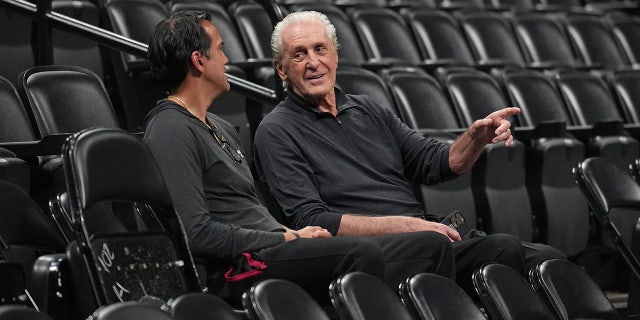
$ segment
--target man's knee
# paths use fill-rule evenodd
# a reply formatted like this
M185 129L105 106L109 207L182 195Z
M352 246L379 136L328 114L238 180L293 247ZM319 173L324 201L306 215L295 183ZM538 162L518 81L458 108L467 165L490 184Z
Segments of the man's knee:
M531 243L523 241L522 245L524 249L524 253L526 262L526 268L530 269L534 267L541 262L546 260L555 259L560 259L567 260L567 256L557 249L551 246L539 243Z
M352 261L353 269L348 272L356 271L360 271L382 278L384 275L384 266L385 262L383 256L383 252L378 242L370 238L363 237L353 241L353 246L349 253Z
M485 236L483 239L484 244L478 249L485 250L484 252L491 257L492 262L504 264L522 273L526 272L524 264L524 251L520 240L515 236L508 234L499 233Z
M495 234L491 234L483 237L483 241L485 241L487 247L494 248L501 251L517 253L518 254L523 255L523 249L520 240L516 237L510 234L500 233Z

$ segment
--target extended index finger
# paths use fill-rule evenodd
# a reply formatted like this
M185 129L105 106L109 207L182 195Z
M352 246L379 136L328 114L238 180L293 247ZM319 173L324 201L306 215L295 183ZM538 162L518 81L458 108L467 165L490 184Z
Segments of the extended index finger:
M520 108L514 107L508 107L510 108L505 108L494 112L489 115L489 117L493 118L494 117L507 118L507 117L519 114L521 112Z

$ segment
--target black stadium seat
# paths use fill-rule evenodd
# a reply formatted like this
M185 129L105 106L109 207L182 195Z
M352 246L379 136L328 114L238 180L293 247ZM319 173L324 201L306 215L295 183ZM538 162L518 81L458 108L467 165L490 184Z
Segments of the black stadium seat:
M402 69L398 67L386 70L384 76L389 86L404 123L414 129L421 130L426 135L447 143L452 143L456 134L443 134L440 130L462 130L454 110L436 80L420 69L412 68ZM460 210L473 228L477 227L477 217L475 204L471 187L471 171L455 179L434 185L421 185L417 192L424 204L427 212L436 214L445 215L455 210Z
M509 267L504 265L494 263L490 263L483 266L476 271L473 276L474 285L479 295L487 313L492 320L517 320L521 319L554 320L556 319L544 302L534 291L525 278L517 272Z
M383 280L361 272L352 272L344 275L333 281L330 286L329 291L331 298L340 319L363 320L384 320L388 319L403 320L413 319L408 310L404 307L400 299L397 295Z
M249 58L258 59L272 59L270 43L270 36L273 29L272 23L268 15L262 6L253 1L238 1L231 4L228 9L230 15L234 21L246 49Z
M321 306L305 291L299 286L289 281L278 279L268 279L260 282L252 286L243 296L243 304L247 313L249 320L268 320L291 319L322 320L328 320L330 319Z
M416 40L422 57L429 63L447 65L465 65L470 66L475 64L475 60L457 21L454 17L444 11L427 9L406 8L401 11L408 23Z
M591 66L610 69L615 69L624 68L629 66L629 62L626 57L621 54L613 37L602 19L596 16L582 15L570 15L565 18L565 22L569 37L574 47L586 65Z
M97 43L88 39L60 30L54 29L53 33L54 53L54 64L63 65L73 65L83 67L93 71L102 79L104 75L102 61ZM95 26L99 26L99 10L96 4L87 0L56 0L52 2L52 10L59 13Z
M532 240L534 236L533 218L529 198L525 184L525 148L522 142L516 140L508 149L502 144L488 144L473 170L472 183L477 212L482 221L482 229L488 233L504 232L515 235L526 241ZM509 106L497 82L486 73L471 69L466 71L459 70L443 74L442 82L453 102L454 107L460 116L461 126L465 128L471 125L475 120L484 118L490 113ZM510 120L515 128L519 125L519 121L515 118Z
M583 65L575 56L562 24L555 16L549 14L539 13L520 13L515 15L512 19L515 33L526 58L529 63L548 64L555 67L566 67L573 68Z
M78 299L77 308L81 316L86 316L97 307L121 301L151 300L165 302L182 294L201 290L193 261L182 226L175 211L163 178L151 152L141 139L121 129L107 128L95 128L76 133L65 142L62 152L62 158L67 180L69 201L72 219L82 225L76 229L76 240L66 247L70 270L74 275L74 290L76 295L83 294L83 300ZM156 220L154 225L143 224L134 229L128 229L123 232L90 229L88 221L95 214L92 209L104 202L116 200L138 202L141 206L148 205Z
M489 12L470 12L459 16L459 20L466 35L476 59L480 63L490 61L500 62L506 65L524 67L526 62L509 24L502 16L497 13Z
M615 320L622 319L612 304L607 298L604 293L583 269L571 262L564 260L555 259L542 262L530 272L530 281L539 295L545 299L558 319L565 320L578 319L598 319Z
M543 74L529 70L509 70L504 72L502 79L512 104L521 108L521 119L527 126L536 127L537 134L532 137L527 150L527 187L531 199L532 209L536 216L536 224L539 229L539 240L556 248L569 256L574 256L583 252L587 247L590 230L590 222L588 206L572 179L571 171L585 156L585 145L566 132L566 125L570 119L566 113L564 104L553 82Z
M337 70L336 86L341 89L346 93L353 94L365 94L370 96L383 107L388 109L397 115L398 111L389 93L387 86L381 78L375 73L366 69L345 67Z
M413 65L419 65L422 61L418 49L404 20L400 14L388 8L370 7L359 7L355 8L351 8L347 11L353 22L363 44L363 47L368 58L396 64Z
M405 305L411 309L422 320L445 320L454 319L477 320L487 320L484 314L467 294L452 280L436 274L428 273L421 273L407 278L400 286L400 295Z
M611 15L609 18L613 36L619 46L620 50L627 58L632 65L640 64L640 18L636 15Z
M3 77L0 77L0 113L3 115L0 118L0 142L20 142L37 140L37 136L33 129L29 115L24 107L16 89L12 82Z
M609 76L609 81L613 91L617 97L617 100L620 104L623 113L625 117L625 122L631 124L640 125L640 89L640 71L636 70L626 70L613 72Z
M180 296L173 300L170 305L171 314L174 320L195 320L202 319L203 316L211 316L215 315L215 319L222 320L242 320L242 315L239 311L235 310L225 301L221 298L212 294L200 293L188 293Z
M591 135L592 139L587 152L587 156L600 156L612 160L623 168L640 156L640 145L636 139L628 134L615 124L623 122L623 116L617 108L611 92L602 78L585 71L567 71L559 72L556 78L560 91L569 110L574 124L585 126L596 126L600 123L614 123L614 129L595 130Z
M52 65L31 68L21 73L18 87L24 101L28 101L37 124L41 136L62 133L74 133L85 128L98 126L107 127L119 127L116 115L105 87L100 78L90 70L81 67Z
M166 89L155 77L149 68L149 64L145 57L139 57L131 54L114 51L108 51L118 92L118 100L114 101L114 106L123 117L127 129L134 132L141 131L146 113L156 105L156 101L166 96ZM116 33L144 44L148 44L156 24L170 15L162 2L158 0L103 0L103 20L106 28Z

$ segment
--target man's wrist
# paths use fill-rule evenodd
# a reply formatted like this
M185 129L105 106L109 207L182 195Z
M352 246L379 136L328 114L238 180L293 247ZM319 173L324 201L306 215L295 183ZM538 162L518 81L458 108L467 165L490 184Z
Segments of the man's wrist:
M285 242L290 241L296 240L302 237L295 231L291 230L286 230L284 233Z

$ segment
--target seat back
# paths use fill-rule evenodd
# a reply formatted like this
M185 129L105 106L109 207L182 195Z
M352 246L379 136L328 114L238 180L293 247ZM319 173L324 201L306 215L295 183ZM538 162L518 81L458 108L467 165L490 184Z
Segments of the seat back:
M614 38L618 44L621 52L624 53L631 65L640 63L640 19L636 16L618 15L614 15L610 24L611 25Z
M0 260L18 261L22 264L8 262L0 267L0 284L0 305L5 302L26 304L38 308L45 312L51 311L41 298L37 306L27 290L25 274L30 274L30 280L43 273L35 269L31 271L29 270L40 255L56 252L64 252L66 243L57 231L53 222L42 211L32 198L22 189L8 182L0 180L0 222ZM28 286L36 291L35 298L46 294L41 286ZM51 271L47 268L44 273Z
M535 63L542 63L560 67L574 67L579 63L575 57L569 41L561 24L553 15L538 13L522 13L514 16L512 20L516 37L528 61Z
M12 83L4 77L0 77L0 113L3 115L0 118L0 142L19 142L36 140L36 135L33 131L29 116L20 99L17 91Z
M146 113L154 107L157 101L166 95L166 90L150 69L148 59L122 52L108 51L118 92L118 100L116 106L126 122L126 128L132 131L141 131ZM147 44L151 38L155 25L169 16L168 10L163 3L158 0L103 0L103 21L108 29L122 36Z
M453 129L460 128L457 117L452 107L437 81L428 74L420 69L412 68L394 68L385 70L384 77L388 85L398 109L403 122L413 129Z
M54 28L53 33L54 52L53 55L54 59L53 63L57 65L73 65L86 68L94 72L101 78L103 78L103 69L102 60L97 42L60 30ZM93 2L86 0L57 0L52 3L52 11L57 12L70 17L94 26L99 26L99 10L96 4L97 1Z
M39 312L35 310L30 308L26 308L22 306L10 306L0 306L0 319L3 320L53 320L53 318L49 316L45 313Z
M475 288L479 295L487 313L490 319L497 320L519 320L523 319L552 320L556 319L540 298L536 294L525 278L519 273L505 265L491 263L483 266L474 272L473 281Z
M627 71L618 71L611 73L609 78L612 89L617 98L618 103L619 102L627 123L640 124L640 71L632 70Z
M92 319L99 320L172 320L172 317L167 313L154 306L142 304L134 302L123 302L117 303L98 309L92 316Z
M407 278L400 286L399 290L403 303L423 320L442 320L455 319L478 320L485 320L486 318L481 310L477 307L473 301L454 281L436 274L426 273L421 273Z
M614 69L630 65L628 61L620 52L615 41L606 26L600 18L586 15L571 15L565 18L565 23L569 37L574 47L581 57L585 64L598 66L611 69Z
M24 100L29 102L41 136L60 133L73 133L83 129L96 126L113 127L118 127L118 122L109 97L103 83L96 74L86 68L71 66L54 66L35 67L27 70L20 75L19 89L23 96Z
M372 320L393 319L398 320L413 319L408 310L404 307L400 299L392 289L382 280L367 274L360 272L353 272L344 275L333 281L330 286L329 291L332 302L335 307L340 319L363 320Z
M247 313L249 319L254 320L306 319L313 320L328 320L330 319L319 304L305 291L297 285L289 281L277 279L269 279L260 282L252 286L242 297L242 301ZM290 302L295 300L295 304Z
M253 1L239 1L231 4L228 9L230 16L234 19L235 23L245 47L249 58L262 59L272 59L270 43L271 35L273 28L272 22L267 13L261 5Z
M32 23L32 19L29 17L16 11L4 7L0 9L0 51L3 57L0 63L0 75L8 78L15 85L18 74L24 70L35 65L35 60L33 51L31 45Z
M530 271L530 281L536 290L546 301L558 319L567 320L581 318L611 320L621 319L615 308L600 288L589 276L585 271L575 264L565 260L555 259L544 261Z
M80 132L70 137L63 146L62 159L65 170L70 207L73 220L76 225L76 240L87 269L98 305L104 305L120 301L135 300L148 296L167 300L189 291L196 291L200 289L199 283L182 224L174 210L172 202L160 171L149 149L140 138L122 130L113 128L97 128ZM159 230L144 229L127 232L115 232L91 233L85 217L91 210L102 203L117 200L144 203L153 207L161 226Z
M28 163L22 159L16 157L11 151L1 148L0 149L0 179L11 183L19 187L26 192L29 192L30 182L30 167Z
M180 296L172 301L170 307L172 316L174 320L193 320L202 319L203 315L215 315L215 319L226 320L241 320L242 318L241 314L235 310L225 301L221 298L212 294L196 293L189 293Z
M360 7L356 8L351 8L348 12L362 41L365 52L368 58L404 64L419 64L422 60L416 45L404 20L398 13L388 8L372 7Z
M383 107L388 109L397 115L398 113L397 109L390 95L387 87L383 80L376 73L360 68L339 68L336 73L336 86L348 94L365 94L371 97Z
M585 71L563 71L558 74L556 78L558 86L575 124L580 125L592 125L598 122L611 121L623 121L623 117L619 112L616 107L615 101L604 81L600 77Z
M461 126L465 127L470 126L475 120L484 118L489 114L500 109L507 107L509 104L504 96L498 83L488 74L471 69L466 70L462 70L446 73L442 78L443 85L448 93L460 117ZM515 127L520 124L519 118L512 117L509 119Z
M54 224L42 211L30 196L23 190L19 187L11 183L0 180L0 220L0 242L1 244L0 251L10 250L13 247L19 247L30 248L36 250L54 252L60 252L64 250L65 243L55 228Z
M172 13L189 10L208 12L211 16L211 20L218 30L224 42L224 46L223 50L231 65L235 62L242 62L247 60L247 55L241 39L238 32L226 10L221 3L206 1L200 1L182 0L171 3L169 10Z
M470 44L471 48L475 55L477 61L498 61L510 65L521 66L525 66L525 60L509 24L498 14L487 12L471 12L459 17L460 22Z
M401 11L405 18L406 18L416 40L423 59L432 61L436 63L440 62L464 65L474 65L474 57L456 19L444 11L426 9L406 8Z
M553 81L541 73L527 70L508 70L503 73L502 78L505 88L512 105L520 107L521 111L520 118L525 126L536 126L543 123L548 123L552 122L568 124L572 123L567 111L562 97Z

